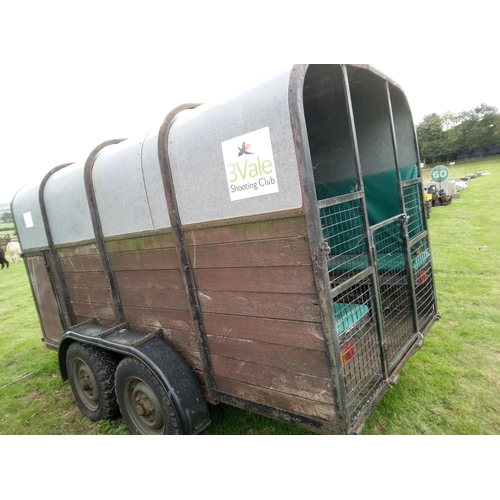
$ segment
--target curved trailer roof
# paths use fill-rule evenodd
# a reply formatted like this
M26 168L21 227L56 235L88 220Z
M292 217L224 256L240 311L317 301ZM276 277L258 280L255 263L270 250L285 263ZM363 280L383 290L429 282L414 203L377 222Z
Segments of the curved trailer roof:
M186 225L299 209L303 206L300 165L309 154L297 155L297 147L304 147L305 140L296 138L292 129L293 120L305 123L302 106L290 106L291 94L300 99L309 65L297 65L272 77L267 81L223 102L203 105L181 111L175 118L168 133L168 155L180 220ZM90 177L104 237L110 237L171 227L158 151L159 128L142 137L129 139L109 145L96 152L96 158L90 169ZM87 160L55 168L40 183L22 188L14 197L12 208L23 251L48 247L48 236L55 245L75 243L94 239L94 232L85 177ZM398 87L395 83L369 65L348 65L352 76L357 68L361 79L369 75ZM315 66L315 79L321 79L322 70L330 65Z

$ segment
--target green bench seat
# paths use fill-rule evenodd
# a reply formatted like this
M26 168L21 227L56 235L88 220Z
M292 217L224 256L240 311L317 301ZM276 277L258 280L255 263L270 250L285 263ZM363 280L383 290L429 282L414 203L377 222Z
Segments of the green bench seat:
M334 304L334 309L338 335L342 335L347 330L353 326L370 311L366 305L358 304L350 304L339 302Z
M346 272L353 271L358 272L368 268L369 264L367 255L351 254L343 254L339 255L330 255L328 262L328 271L341 271ZM394 271L397 272L404 271L406 267L405 260L403 253L399 252L378 255L377 266L378 270L386 272ZM427 250L421 253L412 255L413 271L418 270L426 264L430 258L430 254Z

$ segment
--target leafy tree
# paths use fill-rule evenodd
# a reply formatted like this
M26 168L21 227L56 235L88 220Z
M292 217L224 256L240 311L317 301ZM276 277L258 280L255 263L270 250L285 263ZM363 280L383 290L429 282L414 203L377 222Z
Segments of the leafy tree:
M481 157L486 149L497 144L498 136L498 126L500 119L498 109L483 103L480 106L475 108L474 112L476 120L476 125L473 134L473 142L475 143L475 147L479 152Z
M417 126L417 132L422 160L433 163L437 161L454 159L460 151L467 157L476 150L481 156L488 147L500 145L500 115L497 108L483 103L481 105L471 110L455 114L448 112L441 116L435 113L424 117L423 121Z
M457 151L462 151L466 159L475 147L476 139L476 127L477 125L473 111L463 111L457 115L457 123L454 128L454 144Z
M11 212L5 212L0 215L0 219L1 221L6 223L13 222L13 218Z
M446 136L443 127L443 119L438 114L434 113L424 117L422 122L417 127L417 133L419 144L421 158L426 162L434 162L440 158L445 151Z

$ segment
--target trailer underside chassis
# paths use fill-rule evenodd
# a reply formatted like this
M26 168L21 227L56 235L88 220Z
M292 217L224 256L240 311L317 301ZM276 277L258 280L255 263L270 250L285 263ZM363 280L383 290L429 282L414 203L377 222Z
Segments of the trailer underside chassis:
M132 434L196 434L202 432L210 423L209 411L201 388L193 372L177 351L164 341L161 328L147 335L128 329L126 323L110 329L93 321L77 325L63 335L59 349L59 363L63 380L69 379L76 401L83 414L94 421L115 418L120 411Z

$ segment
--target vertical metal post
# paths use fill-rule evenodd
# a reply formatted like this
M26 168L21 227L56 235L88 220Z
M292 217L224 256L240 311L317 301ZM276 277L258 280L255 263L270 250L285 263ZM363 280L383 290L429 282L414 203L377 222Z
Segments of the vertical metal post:
M419 332L418 312L417 308L415 282L413 271L413 263L411 255L411 249L409 245L409 239L407 222L406 219L402 221L402 229L404 253L406 268L408 272L408 285L410 288L410 296L412 307L412 316L415 332ZM406 214L403 189L399 162L396 132L395 127L389 81L385 80L385 85L389 118L395 165L397 176L397 185L400 201L401 213Z
M76 323L76 319L70 299L69 293L62 269L59 257L53 241L43 194L46 183L53 174L73 163L65 163L54 168L48 172L40 183L38 196L42 219L53 266L56 279L61 295L62 301L68 317L67 319L61 310L61 318L64 329L67 330ZM60 304L57 295L57 287L54 291L56 300Z
M92 179L92 172L97 157L101 150L110 145L118 144L126 139L116 139L103 142L99 145L91 152L86 161L84 168L84 181L96 243L96 244L108 285L112 305L118 325L126 321L117 286L115 277L111 267L108 254L105 247L104 237L96 197Z
M208 344L202 319L201 307L199 302L196 284L187 249L178 207L173 178L168 152L168 138L171 127L175 119L180 112L197 107L200 104L184 104L173 109L166 117L160 128L158 136L158 153L163 186L171 223L173 239L176 247L180 268L187 296L203 369L207 392L210 398L216 399L217 391L210 358Z
M402 185L402 181L399 162L398 153L397 140L394 121L392 105L392 99L391 99L389 82L385 79L385 86L387 101L389 121L390 121L390 127L392 143L395 166L397 178L397 186L399 197L401 213L405 213L404 197Z
M426 216L425 207L425 203L423 185L423 179L421 167L421 160L419 150L418 142L418 138L416 130L415 125L412 118L412 127L414 144L417 161L417 169L419 177L421 182L419 191L421 203L421 207L424 229L427 233L426 238L428 248L431 253L431 249L428 220ZM437 299L434 276L432 258L430 264L432 280L433 295L434 299L434 305L437 313Z
M380 290L376 268L376 250L370 229L365 197L363 196L361 200L363 212L363 216L365 236L368 247L368 258L370 267L373 269L372 276L373 283L372 300L375 305L375 309L374 313L380 340L381 355L384 378L388 379L388 365L386 353L384 349L386 341L385 328L381 304L381 300L379 300L379 290ZM356 172L358 178L359 190L364 192L364 187L358 142L353 109L348 73L346 65L341 65L343 76L343 85L346 103L351 140L354 157Z
M289 101L290 117L302 191L304 207L306 215L307 231L313 265L314 278L318 294L324 336L327 348L328 366L333 388L333 396L339 416L340 424L346 432L350 424L349 409L347 399L347 391L341 376L341 369L340 350L337 336L333 335L335 328L335 319L328 275L326 271L324 251L321 249L323 240L321 223L316 199L314 178L304 113L303 97L305 75L307 71L307 65L295 65L292 70L289 89Z

